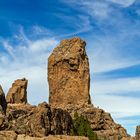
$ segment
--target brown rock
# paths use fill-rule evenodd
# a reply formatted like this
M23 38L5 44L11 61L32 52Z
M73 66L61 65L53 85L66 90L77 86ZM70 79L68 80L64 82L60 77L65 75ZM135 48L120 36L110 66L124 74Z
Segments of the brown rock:
M12 104L17 103L25 103L23 104L27 103L27 86L28 82L24 77L23 79L19 79L15 81L12 85L12 86L9 91L6 98L7 102Z
M16 140L17 138L17 134L13 131L0 131L0 140Z
M86 137L80 136L73 136L59 135L51 135L47 137L41 137L43 138L36 137L32 137L24 135L18 135L17 140L90 140Z
M55 135L51 135L47 137L46 136L46 140L90 140L86 137L82 136L71 136L61 135L57 135L53 136Z
M136 135L135 133L136 140L140 140L140 125L136 127Z
M115 123L110 114L104 111L103 109L97 108L91 105L85 105L81 107L82 106L74 106L70 105L72 106L66 106L64 109L68 111L71 115L73 118L76 111L79 115L82 115L86 117L90 123L92 129L97 135L99 139L114 140L120 140L120 139L125 137L126 138L129 140L131 140L129 135L128 135L126 130L120 125L116 123Z
M5 95L1 86L0 84L0 111L2 114L6 114L7 104L5 97Z
M73 39L64 40L61 42L59 46L55 48L53 52L50 56L48 60L48 71L49 91L50 94L49 99L49 103L54 107L60 107L62 108L69 104L74 104L72 105L79 104L90 104L91 102L89 92L90 83L89 66L88 58L86 54L85 49L86 42L82 40L79 38L71 38Z
M50 134L59 135L63 134L66 135L70 134L72 126L72 119L68 112L64 111L61 109L52 109L48 104L44 102L45 103L39 104L36 108L36 106L20 104L16 105L9 104L7 110L7 120L9 121L5 121L3 125L3 130L10 130L14 131L18 134L25 134L31 136L38 137L42 137L47 136Z
M5 119L5 116L1 114L0 115L0 131L1 129L1 128Z

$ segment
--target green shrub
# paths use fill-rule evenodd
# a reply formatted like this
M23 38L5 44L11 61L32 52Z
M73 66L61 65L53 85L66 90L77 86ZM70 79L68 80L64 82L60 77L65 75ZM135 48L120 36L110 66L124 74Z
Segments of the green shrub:
M85 136L89 138L89 140L97 140L98 139L96 133L94 133L92 129L88 120L88 119L81 115L82 116L78 116L78 115L77 111L74 115L73 123L74 127L72 131L72 135L83 136Z

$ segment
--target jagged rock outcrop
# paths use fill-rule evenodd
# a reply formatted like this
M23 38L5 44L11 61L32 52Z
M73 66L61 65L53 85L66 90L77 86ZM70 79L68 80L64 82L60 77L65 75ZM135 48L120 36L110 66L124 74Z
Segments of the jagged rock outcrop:
M19 104L17 103L22 103L26 104L27 102L27 89L28 79L27 81L24 77L23 79L19 79L15 81L12 85L12 86L9 91L6 97L7 102L12 104L16 103Z
M58 107L62 108L69 104L74 104L72 105L79 104L81 105L86 104L90 104L91 102L89 92L90 83L89 66L88 58L85 51L86 42L82 40L79 38L74 38L70 39L61 41L60 45L54 49L53 53L50 56L48 60L48 72L49 92L50 94L49 99L49 103L53 106L58 108Z
M136 133L135 134L136 140L140 140L140 125L136 127Z
M7 117L5 117L5 119L3 123L0 127L0 130L11 131L17 132L15 133L17 134L25 134L31 136L38 137L42 137L46 136L50 134L59 135L63 134L66 135L70 134L71 130L73 126L72 123L72 119L68 112L64 111L61 109L52 109L48 104L44 102L45 103L40 104L37 106L33 106L26 104L27 105L21 104L9 104L7 110Z
M1 86L0 84L0 112L5 115L6 114L7 104L5 97L5 95Z
M63 109L66 110L70 113L73 118L76 111L76 113L80 114L78 115L82 115L89 120L92 130L96 133L99 139L112 140L135 140L129 136L131 135L128 135L126 129L124 128L119 124L115 123L110 114L104 111L103 109L97 108L91 105L83 105L82 107L78 105L74 106L70 105L67 106Z

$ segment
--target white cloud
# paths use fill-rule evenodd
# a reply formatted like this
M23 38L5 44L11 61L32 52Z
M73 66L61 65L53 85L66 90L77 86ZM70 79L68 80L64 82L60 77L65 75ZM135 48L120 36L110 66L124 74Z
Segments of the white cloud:
M4 72L2 72L0 69L0 74L1 72L3 73L1 79L0 78L0 82L5 92L6 95L13 82L17 79L24 78L24 77L29 80L28 84L28 88L27 90L28 94L28 99L29 103L34 104L36 104L44 101L48 101L48 92L47 75L46 67L45 65L43 66L36 66L22 67L15 70L7 70Z
M23 78L24 77L28 79L29 80L28 93L28 97L29 103L34 104L36 104L44 101L48 101L48 95L47 74L47 59L51 52L58 42L56 39L52 38L43 38L34 40L30 40L25 34L22 29L22 33L21 31L19 36L18 34L16 37L19 41L18 45L12 44L12 39L6 40L5 39L1 40L1 44L3 44L3 47L6 49L7 53L2 53L1 51L0 60L0 66L1 64L0 71L0 78L1 76L0 82L6 94L14 81L17 79ZM15 59L11 59L11 57L13 58Z
M38 25L34 25L31 30L33 30L33 34L40 35L45 35L49 36L51 34L52 36L53 33L48 29L47 29L44 27Z
M82 1L82 6L84 7L81 7L85 10L87 10L88 14L92 16L97 16L95 17L104 18L102 19L107 18L111 11L111 9L108 4L104 2L94 1L93 2L89 1Z
M140 113L139 109L140 103L138 98L134 98L125 96L120 97L122 96L105 95L99 95L95 94L94 96L94 100L93 104L97 105L101 108L102 108L108 112L122 112L126 113L124 112L128 113L129 111L128 117L130 114L131 113Z
M52 46L57 44L56 40L52 38L53 39L48 39L44 38L46 39L37 40L33 42L32 42L29 44L30 48L29 46L28 51L31 51L32 53L34 52L41 53L39 52L44 52L49 50L48 47Z
M99 94L103 94L105 95L109 93L116 95L114 94L117 93L115 94L120 93L120 94L123 93L123 94L127 93L132 92L131 94L133 94L135 92L140 92L140 77L133 78L133 77L131 78L123 78L107 79L107 78L103 80L102 78L102 80L92 81L94 82L94 86L93 90L94 94L99 95Z
M139 31L129 31L129 33L127 32L119 35L113 36L109 36L111 35L93 37L93 39L90 39L90 40L87 45L87 51L89 58L90 64L90 68L91 74L99 74L104 72L108 72L110 71L133 66L138 65L140 64L140 60L139 55L135 54L134 56L133 52L137 49L139 50L139 48L137 48L137 45L132 48L129 44L129 40L131 43L132 39L127 40L130 36L135 37L140 35L138 32ZM131 52L130 50L131 47Z
M69 31L71 32L67 33L56 35L56 37L61 38L65 38L71 36L76 36L81 33L85 33L93 29L92 28L92 27L90 19L88 16L79 15L74 17L75 16L67 16L62 14L62 15L57 13L56 15L58 19L59 18L66 22L65 25L70 26L71 26L71 22L73 26L71 27L75 30L73 31Z
M119 4L124 7L128 7L132 5L136 0L106 0L117 4Z
M7 51L12 58L15 59L14 50L14 48L7 42L9 41L4 41L3 43L3 47L4 47L6 51L7 49Z
M100 18L100 19L104 19L107 18L111 11L111 8L107 2L103 1L94 0L92 1L88 0L84 1L86 0L75 1L77 0L66 1L62 0L63 2L67 4L72 6L73 7L77 9L77 6L82 10L89 14L90 16L95 17L93 16Z

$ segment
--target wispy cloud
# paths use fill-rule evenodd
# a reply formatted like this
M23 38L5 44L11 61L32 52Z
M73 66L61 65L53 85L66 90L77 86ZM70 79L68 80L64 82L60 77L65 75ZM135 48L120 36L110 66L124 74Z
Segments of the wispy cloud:
M108 3L104 1L100 1L96 0L92 1L88 0L87 1L81 0L79 1L73 0L71 1L62 1L64 2L69 5L70 5L75 8L78 6L80 10L82 10L86 12L88 14L93 17L94 16L102 19L107 18L111 11L111 8L110 8Z
M88 16L80 15L70 16L63 14L57 14L59 13L55 14L55 16L63 21L64 21L65 24L64 25L65 28L61 29L61 32L63 32L63 34L55 34L54 36L60 39L62 38L66 38L72 36L77 36L77 35L91 31L93 27L92 27L90 19ZM71 28L71 30L67 29L70 28ZM73 26L70 25L72 24Z
M133 78L133 77L131 78L123 78L107 79L107 78L103 80L103 78L100 82L100 80L98 81L94 81L94 86L93 90L94 94L98 95L97 96L101 94L102 95L106 95L110 93L112 94L110 95L114 94L115 97L115 94L119 95L119 94L116 93L120 93L120 95L121 97L121 92L124 96L125 93L130 93L131 95L132 93L131 98L133 94L134 98L135 96L134 92L135 93L136 92L140 92L140 85L139 87L140 81L140 77Z
M1 41L2 47L6 50L6 54L1 52L0 59L1 64L0 62L1 67L0 70L0 78L1 76L0 82L2 85L4 89L5 93L7 93L9 89L14 81L14 80L25 77L29 80L28 93L28 99L30 103L35 104L36 104L43 101L47 101L48 100L48 96L47 75L47 60L49 55L58 42L55 38L44 37L44 38L32 40L28 38L29 37L25 34L23 28L18 35L14 35L13 38L6 39L2 39ZM12 43L16 38L16 44ZM15 59L11 59L11 57L13 58Z
M128 7L132 5L136 0L106 0L117 4L118 4L124 7Z
M111 11L111 9L108 4L109 3L103 2L102 2L94 0L93 2L89 1L81 1L80 6L81 4L81 9L85 10L86 9L87 9L87 13L91 16L93 16L104 19L105 18L107 18Z

